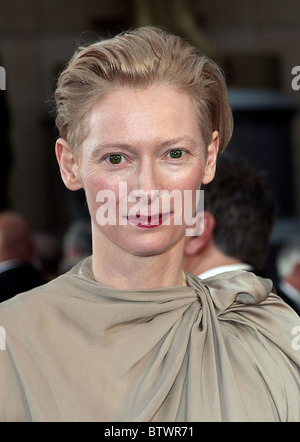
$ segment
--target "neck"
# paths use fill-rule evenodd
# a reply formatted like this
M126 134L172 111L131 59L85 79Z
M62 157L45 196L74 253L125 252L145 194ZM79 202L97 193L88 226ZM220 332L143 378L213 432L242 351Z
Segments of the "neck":
M93 272L95 280L112 288L132 290L155 289L159 288L186 285L186 281L185 274L182 269L182 259L184 244L184 238L164 253L152 256L136 256L125 251L113 243L108 244L106 238L97 236L93 242ZM97 247L98 243L102 247Z

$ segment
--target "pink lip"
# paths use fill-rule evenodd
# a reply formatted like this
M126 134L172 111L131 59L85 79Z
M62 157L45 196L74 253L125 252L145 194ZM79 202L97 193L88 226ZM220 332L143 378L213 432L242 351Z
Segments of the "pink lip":
M158 227L163 224L163 222L167 220L170 215L169 213L164 213L166 214L161 214L150 216L137 216L135 217L127 216L128 221L132 224L138 227L143 228L149 229L150 228L154 228Z

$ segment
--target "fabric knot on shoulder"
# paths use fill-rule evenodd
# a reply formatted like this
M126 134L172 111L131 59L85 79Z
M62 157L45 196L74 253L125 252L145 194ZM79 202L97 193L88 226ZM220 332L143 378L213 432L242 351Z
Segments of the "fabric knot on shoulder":
M215 307L216 312L218 315L224 312L234 303L250 305L257 305L266 299L273 290L273 284L271 280L259 277L252 273L247 271L230 271L206 279L200 280L200 285L204 286L209 292Z

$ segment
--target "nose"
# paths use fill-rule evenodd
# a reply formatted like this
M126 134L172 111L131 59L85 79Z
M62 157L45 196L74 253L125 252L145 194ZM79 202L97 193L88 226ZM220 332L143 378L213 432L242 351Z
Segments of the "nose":
M161 188L158 187L159 175L156 165L148 158L142 161L137 171L136 184L135 188L132 192L132 196L137 199L142 200L146 204L151 204L157 197Z

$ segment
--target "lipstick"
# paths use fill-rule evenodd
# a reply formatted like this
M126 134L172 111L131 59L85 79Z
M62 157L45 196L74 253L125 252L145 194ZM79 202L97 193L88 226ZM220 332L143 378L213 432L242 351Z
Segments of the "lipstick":
M170 216L170 213L168 213L160 214L162 213L150 216L142 216L138 215L134 216L127 216L127 219L129 222L131 224L138 227L147 229L156 228L162 225L163 224L170 224L166 222Z

